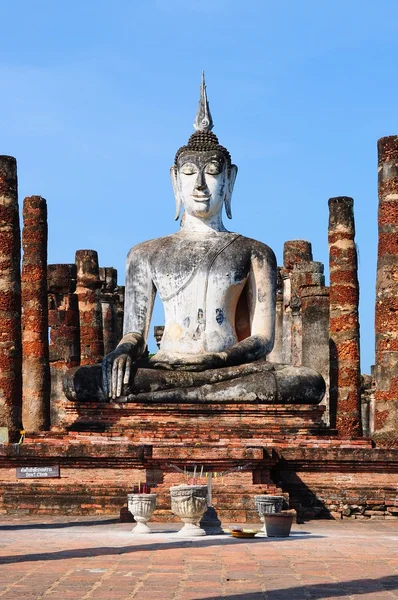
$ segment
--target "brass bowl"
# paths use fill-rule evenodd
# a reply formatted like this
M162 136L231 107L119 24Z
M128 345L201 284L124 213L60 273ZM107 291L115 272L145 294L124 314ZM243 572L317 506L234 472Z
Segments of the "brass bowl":
M259 531L260 530L248 530L243 529L241 530L230 530L231 535L236 538L254 538L255 536Z

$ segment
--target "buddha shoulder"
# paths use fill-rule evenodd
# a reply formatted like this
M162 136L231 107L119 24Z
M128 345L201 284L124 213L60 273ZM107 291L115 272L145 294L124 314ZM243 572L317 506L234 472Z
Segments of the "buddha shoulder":
M151 260L156 253L167 251L172 244L172 240L173 234L170 235L145 241L132 247L129 252L127 256L127 263L133 261L135 262L140 261L147 262Z
M257 240L243 236L240 236L235 243L239 245L241 249L246 251L246 253L250 253L251 259L256 259L262 261L266 261L270 266L274 266L276 269L276 258L274 253L272 249L266 244Z

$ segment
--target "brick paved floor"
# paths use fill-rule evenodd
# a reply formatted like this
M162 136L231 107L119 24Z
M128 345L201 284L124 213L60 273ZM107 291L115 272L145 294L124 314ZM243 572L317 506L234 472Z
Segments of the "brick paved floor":
M250 540L237 540L225 535L184 541L171 535L174 525L151 525L157 531L150 536L133 537L130 523L119 523L117 519L2 517L0 524L0 600L117 600L217 600L222 598L232 600L302 600L306 599L361 600L390 600L398 597L398 523L390 521L339 521L325 521L294 525L292 535L284 539L263 538Z

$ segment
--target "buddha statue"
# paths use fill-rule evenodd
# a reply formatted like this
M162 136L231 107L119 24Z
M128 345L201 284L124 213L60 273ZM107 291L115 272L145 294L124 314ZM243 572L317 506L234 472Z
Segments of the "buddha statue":
M222 215L223 207L228 218L232 218L231 199L237 172L227 149L221 145L212 130L213 123L207 98L205 82L202 75L199 107L194 126L195 130L187 144L178 150L170 173L176 202L175 220L179 219L182 208L184 213L180 230L170 235L138 244L128 253L125 294L124 335L116 349L105 357L101 365L71 369L66 376L63 389L70 400L98 400L120 402L245 402L318 404L324 395L325 383L318 373L308 368L268 363L266 358L273 346L274 338L277 266L274 253L266 244L228 231L223 224ZM159 351L149 359L143 359L156 293L160 296L164 306L165 318L164 331Z

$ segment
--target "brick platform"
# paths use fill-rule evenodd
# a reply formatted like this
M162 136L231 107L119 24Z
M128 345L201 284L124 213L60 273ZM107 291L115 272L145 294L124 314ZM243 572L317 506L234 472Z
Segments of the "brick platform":
M29 439L22 445L12 444L0 447L0 509L3 513L58 514L88 515L114 514L126 506L126 496L138 482L148 481L159 494L158 510L154 518L160 521L171 521L169 486L188 482L188 478L177 470L185 468L192 473L195 464L198 470L218 472L219 476L213 480L213 502L220 516L231 521L249 522L255 518L253 496L262 493L283 493L302 518L398 518L398 450L373 449L369 440L349 440L323 436L288 436L253 438L249 439L186 443L170 440L156 440L151 444L138 444L126 435L72 433L53 433L52 439L41 436ZM60 465L61 474L59 479L40 480L34 479L16 479L16 466L39 466ZM205 484L207 480L197 477L198 482ZM233 470L223 477L219 474Z

